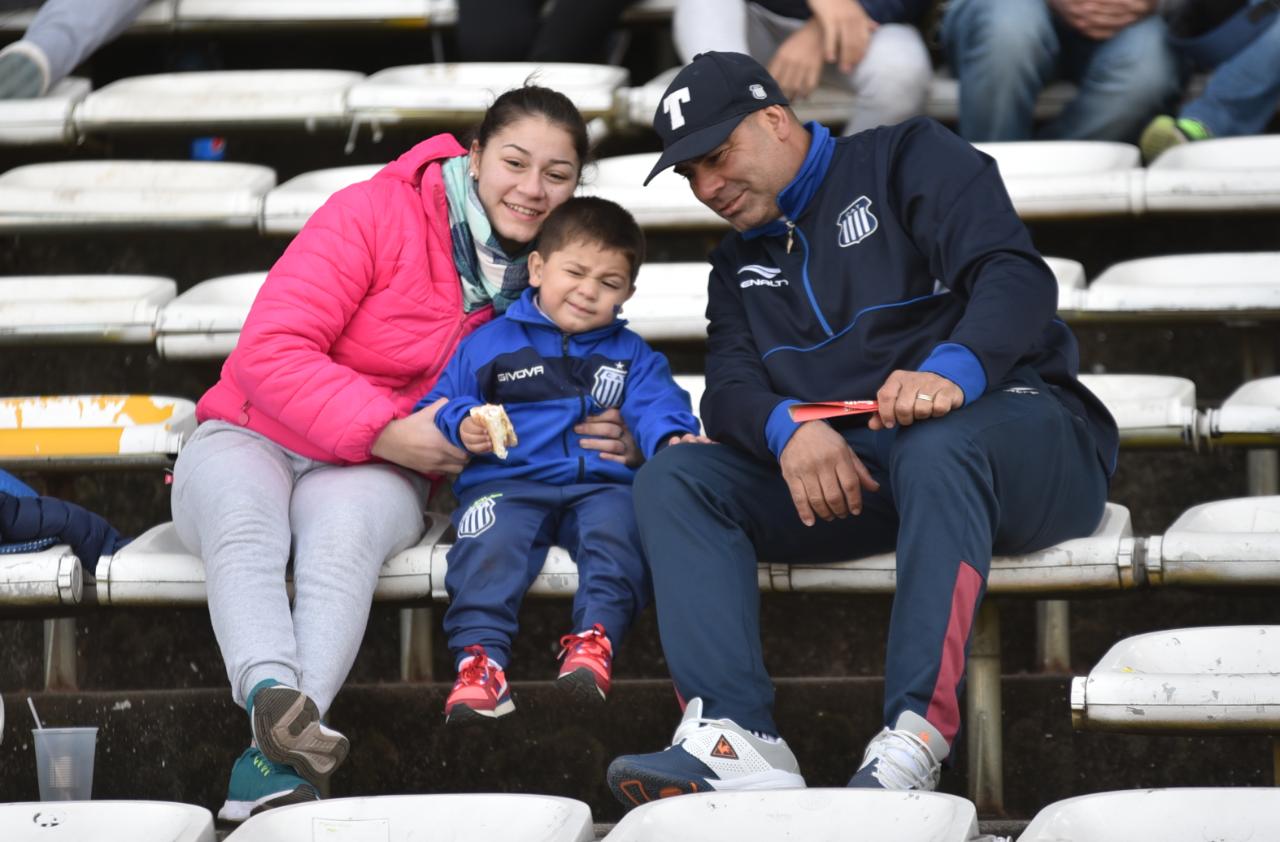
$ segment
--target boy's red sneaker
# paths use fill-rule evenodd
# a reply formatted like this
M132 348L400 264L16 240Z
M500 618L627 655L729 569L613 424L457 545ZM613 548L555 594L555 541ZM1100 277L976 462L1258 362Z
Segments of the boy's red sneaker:
M612 645L602 625L596 623L592 628L582 632L563 636L560 641L563 663L556 683L585 703L600 703L606 698L611 686Z
M502 669L489 659L483 647L476 645L464 649L470 655L461 662L457 679L446 702L445 709L446 723L472 722L498 718L514 711L509 687Z

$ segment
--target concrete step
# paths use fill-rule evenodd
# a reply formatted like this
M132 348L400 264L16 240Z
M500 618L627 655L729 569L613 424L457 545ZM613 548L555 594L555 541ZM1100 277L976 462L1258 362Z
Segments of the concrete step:
M604 772L611 759L620 754L657 750L666 746L679 715L669 681L622 680L605 706L586 711L570 703L549 681L513 682L517 712L485 727L444 727L441 713L449 684L351 684L339 696L329 719L353 740L351 758L332 780L332 796L467 791L539 792L574 797L589 803L598 822L616 821L623 813L606 788ZM1067 676L1007 676L1004 687L1005 814L984 819L1027 819L1049 802L1088 792L1145 787L1271 784L1271 747L1266 737L1138 736L1075 733L1070 726ZM48 725L98 725L99 731L94 797L174 800L203 805L215 811L221 804L231 763L249 741L248 720L223 689L32 694ZM882 683L879 678L789 678L777 680L777 719L811 786L842 786L856 766L866 741L879 729ZM25 712L25 694L11 693L3 698L9 713L0 750L0 801L34 800L37 795L29 717ZM960 795L967 791L964 756L943 773L942 790Z

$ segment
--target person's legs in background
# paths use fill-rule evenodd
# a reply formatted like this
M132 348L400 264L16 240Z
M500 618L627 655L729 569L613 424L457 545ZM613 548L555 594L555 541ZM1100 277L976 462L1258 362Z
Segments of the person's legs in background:
M959 81L960 97L960 134L970 142L1024 140L1031 137L1034 108L1037 97L1056 73L1060 49L1059 39L1045 0L953 0L947 7L941 26L941 37L951 69Z
M689 63L696 54L709 51L735 52L753 55L759 61L760 57L750 52L747 35L748 4L743 0L678 0L674 11L672 24L674 40L677 52L683 62Z
M1136 142L1142 129L1154 116L1167 109L1179 94L1182 73L1181 62L1168 41L1166 25L1158 15L1152 15L1126 27L1106 41L1095 41L1061 26L1065 75L1079 86L1079 92L1063 111L1036 135L1043 139L1084 139Z

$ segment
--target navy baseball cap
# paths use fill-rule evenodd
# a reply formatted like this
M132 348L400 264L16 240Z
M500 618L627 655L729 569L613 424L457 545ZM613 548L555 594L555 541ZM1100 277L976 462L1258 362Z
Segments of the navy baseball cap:
M663 153L645 180L645 185L664 169L708 153L724 142L746 116L770 105L790 105L776 82L763 66L747 55L729 52L705 52L695 56L691 63L682 68L665 92L654 115L653 125L663 142Z

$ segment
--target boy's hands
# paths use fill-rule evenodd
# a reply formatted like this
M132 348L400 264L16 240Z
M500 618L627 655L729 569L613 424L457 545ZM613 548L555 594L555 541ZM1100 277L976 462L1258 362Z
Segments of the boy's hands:
M492 441L484 424L475 418L468 415L461 423L459 427L459 436L466 450L475 455L479 455L493 452Z

